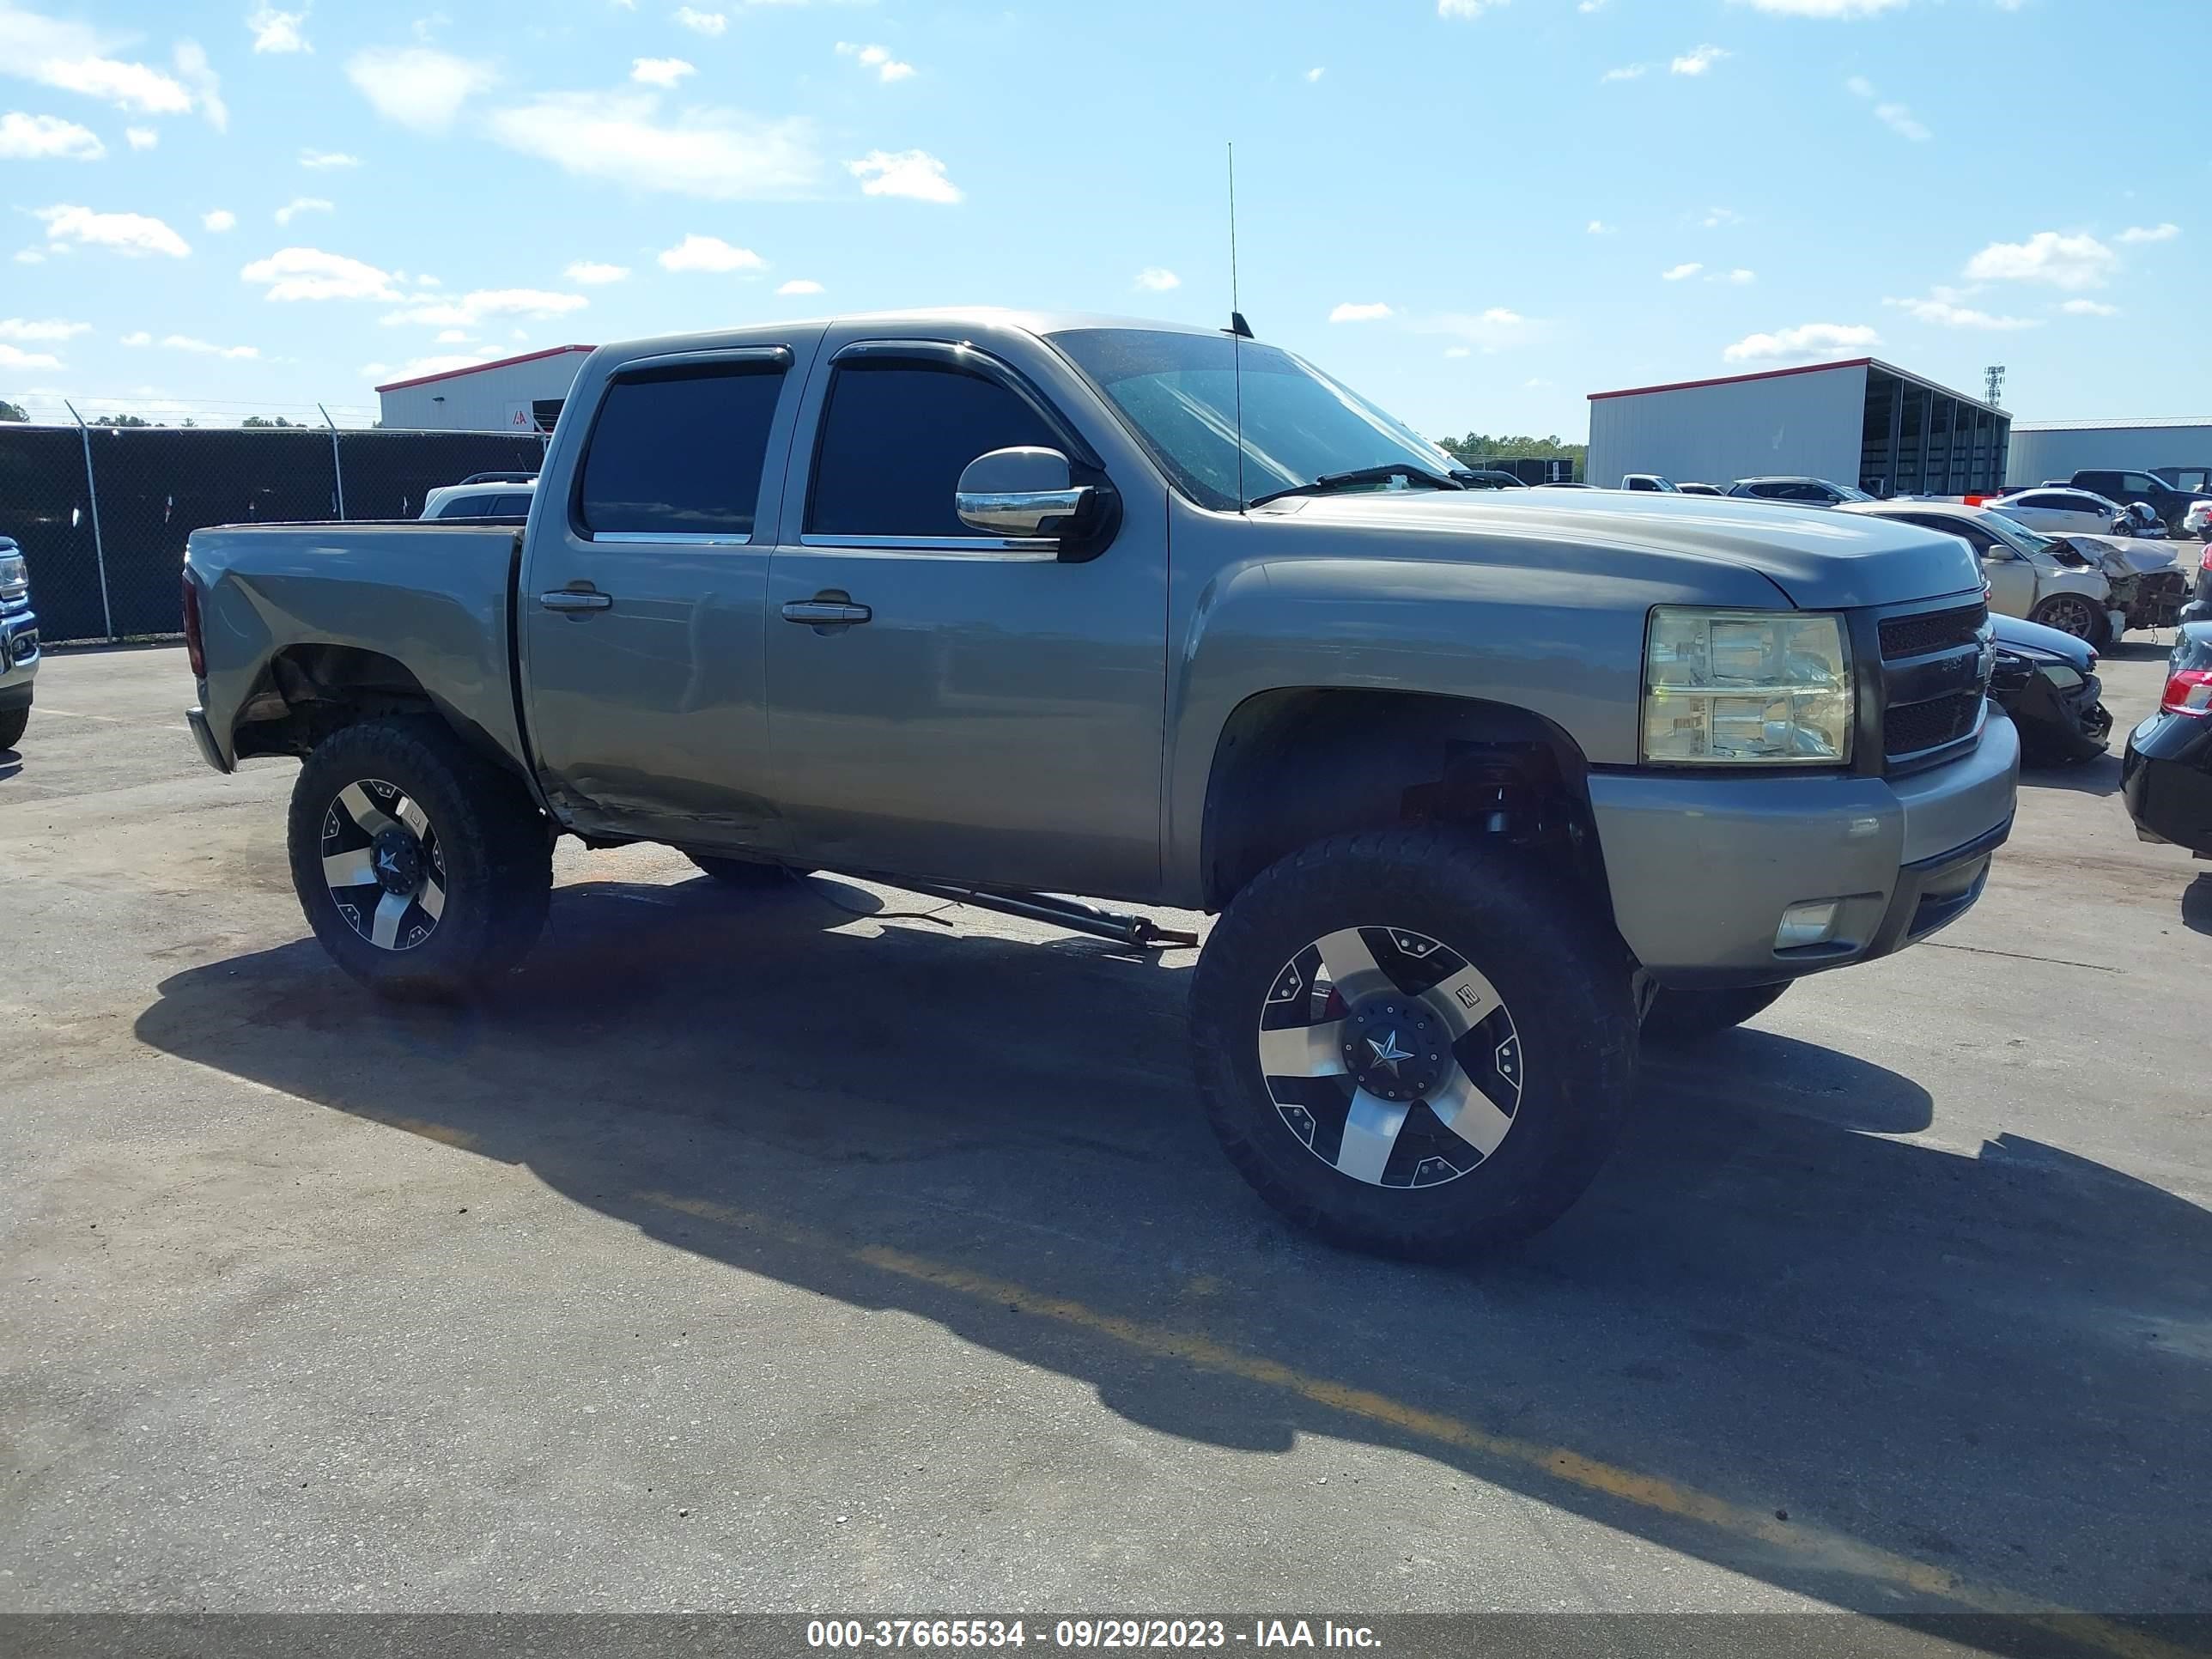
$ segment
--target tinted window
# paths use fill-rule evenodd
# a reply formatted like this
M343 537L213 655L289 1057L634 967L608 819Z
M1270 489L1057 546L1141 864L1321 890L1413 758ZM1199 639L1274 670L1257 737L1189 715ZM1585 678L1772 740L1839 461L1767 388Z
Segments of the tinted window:
M492 517L526 517L530 510L532 498L530 494L511 494L499 496L492 507Z
M441 508L438 516L441 520L482 518L488 514L493 497L471 493L449 500Z
M2150 495L2157 493L2162 487L2159 482L2147 474L2137 472L2130 472L2121 475L2121 483L2125 492L2136 495Z
M1018 445L1062 448L1063 441L1024 400L997 382L952 370L912 364L861 364L836 369L823 417L805 526L810 533L852 536L976 537L953 512L957 482L968 464L989 451Z
M588 533L750 535L767 444L783 378L780 370L725 364L641 372L616 380L600 407L583 465L580 514Z

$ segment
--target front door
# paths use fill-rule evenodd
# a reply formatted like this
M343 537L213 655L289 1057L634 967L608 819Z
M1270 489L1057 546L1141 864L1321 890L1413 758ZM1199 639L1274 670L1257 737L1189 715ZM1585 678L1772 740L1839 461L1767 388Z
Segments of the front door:
M1082 456L1083 437L1036 383L985 354L931 343L833 340L841 349L801 417L817 434L813 455L794 455L784 533L769 567L768 657L771 741L802 860L824 866L1119 897L1149 897L1158 886L1167 556L1164 496L1151 479L1120 479L1126 510L1113 541L1088 562L1063 562L1052 544L1018 544L970 530L954 514L956 482L969 461L1002 447L1041 446Z
M616 370L595 412L577 408L569 417L591 419L573 501L540 493L526 539L519 620L530 728L543 787L574 828L702 847L781 851L787 841L769 777L763 645L770 537L753 538L757 516L773 525L799 380L787 347L755 347L648 360Z

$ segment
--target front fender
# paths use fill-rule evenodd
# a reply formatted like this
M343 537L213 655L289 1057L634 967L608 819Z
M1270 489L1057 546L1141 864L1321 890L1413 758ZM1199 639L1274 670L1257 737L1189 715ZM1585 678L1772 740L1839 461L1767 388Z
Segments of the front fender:
M1420 693L1492 702L1527 711L1565 732L1593 765L1634 763L1646 613L1653 604L1691 603L1775 607L1779 595L1767 580L1749 572L1727 572L1717 593L1710 567L1692 574L1659 566L1601 568L1595 557L1580 568L1555 556L1544 562L1319 556L1258 558L1223 567L1193 599L1176 659L1167 715L1165 866L1173 903L1200 903L1204 890L1204 831L1209 781L1221 736L1234 711L1249 698L1273 690L1346 689Z

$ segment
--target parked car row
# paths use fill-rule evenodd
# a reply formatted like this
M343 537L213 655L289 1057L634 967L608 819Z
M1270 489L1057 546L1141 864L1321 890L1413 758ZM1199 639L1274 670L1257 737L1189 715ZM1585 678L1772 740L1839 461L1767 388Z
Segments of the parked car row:
M31 607L27 566L18 544L10 538L0 536L0 751L14 751L25 734L33 701L33 683L40 665L40 650L38 620Z

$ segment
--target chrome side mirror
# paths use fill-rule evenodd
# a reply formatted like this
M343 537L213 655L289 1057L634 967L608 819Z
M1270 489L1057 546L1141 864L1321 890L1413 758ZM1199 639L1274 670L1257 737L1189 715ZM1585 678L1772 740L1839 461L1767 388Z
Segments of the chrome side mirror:
M1075 484L1068 457L1055 449L1020 446L992 451L969 463L957 481L955 506L959 520L975 531L1014 538L1054 538L1068 532L1079 519L1087 515L1095 493L1091 486Z

